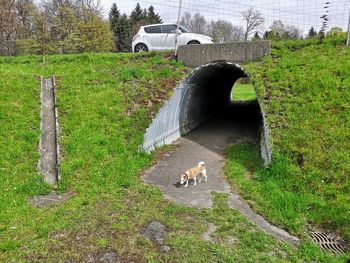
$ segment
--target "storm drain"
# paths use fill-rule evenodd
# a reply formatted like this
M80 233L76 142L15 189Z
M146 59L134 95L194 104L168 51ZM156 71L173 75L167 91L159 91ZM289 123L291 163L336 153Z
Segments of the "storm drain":
M320 232L310 232L309 234L313 240L315 242L319 244L322 250L334 252L332 253L337 254L346 253L346 249L345 242L341 240L336 240L333 236Z

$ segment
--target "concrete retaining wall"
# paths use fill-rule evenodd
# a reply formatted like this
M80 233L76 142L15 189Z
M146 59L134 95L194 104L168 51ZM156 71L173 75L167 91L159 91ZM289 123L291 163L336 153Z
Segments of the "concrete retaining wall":
M179 47L177 52L178 60L182 61L186 66L191 67L196 67L215 61L220 60L231 61L229 62L240 63L246 61L254 61L259 60L266 55L270 55L271 47L270 41L258 41L256 42L242 42L219 44L186 45Z

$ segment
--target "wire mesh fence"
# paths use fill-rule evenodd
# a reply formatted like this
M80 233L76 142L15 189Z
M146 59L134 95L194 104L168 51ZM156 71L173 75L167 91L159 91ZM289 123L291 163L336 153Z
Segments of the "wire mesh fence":
M179 11L180 0L125 0L121 1L105 0L44 0L40 2L33 0L0 0L0 55L36 54L98 52L114 51L125 52L132 52L132 40L139 30L140 26L161 23L177 23L180 10L180 24L192 32L210 36L214 42L221 43L239 41L253 41L259 39L303 39L313 37L324 37L328 35L343 35L345 40L349 24L350 0L329 1L325 0L267 0L263 1L253 0L182 0L182 7ZM170 49L165 45L162 49Z
M188 13L193 16L198 13L203 16L205 20L209 25L211 21L225 20L231 23L235 26L245 27L245 22L242 13L251 7L262 14L264 21L263 25L255 30L260 33L270 30L274 22L281 21L284 26L293 26L299 29L301 36L306 36L312 26L317 33L324 27L326 31L334 27L338 27L345 31L348 24L348 16L350 9L350 1L341 0L334 2L315 0L311 1L299 0L294 1L280 0L255 1L247 0L232 1L224 0L182 0L181 18L185 18ZM147 7L152 5L159 14L164 22L176 22L179 5L179 0L134 0L130 1L121 1L119 5L120 10L130 14L135 7L136 3L140 3L141 7Z

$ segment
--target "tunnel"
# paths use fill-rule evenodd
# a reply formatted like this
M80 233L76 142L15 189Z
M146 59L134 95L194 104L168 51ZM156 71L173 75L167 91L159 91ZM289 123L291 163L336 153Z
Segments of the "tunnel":
M245 125L249 122L257 127L258 134L260 142L261 155L266 165L270 163L271 159L271 153L268 136L268 130L265 119L265 114L263 113L258 99L252 103L233 103L231 99L231 92L234 92L234 84L238 79L248 77L248 74L240 65L226 61L215 61L194 69L175 89L174 93L161 109L147 130L144 136L143 148L146 152L150 152L157 147L174 142L177 139L187 134L209 120L215 118L219 118L226 122L235 120L237 125Z

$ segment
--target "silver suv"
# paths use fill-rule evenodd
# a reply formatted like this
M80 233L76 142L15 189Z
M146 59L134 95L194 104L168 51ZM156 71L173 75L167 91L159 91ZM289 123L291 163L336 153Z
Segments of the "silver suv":
M133 52L138 52L158 50L168 50L175 49L175 43L177 24L154 24L152 25L141 26L137 34L133 38L132 44L132 48ZM181 26L179 26L178 42L178 46L190 44L202 44L213 43L212 39L208 36L203 35L189 32L188 30Z

